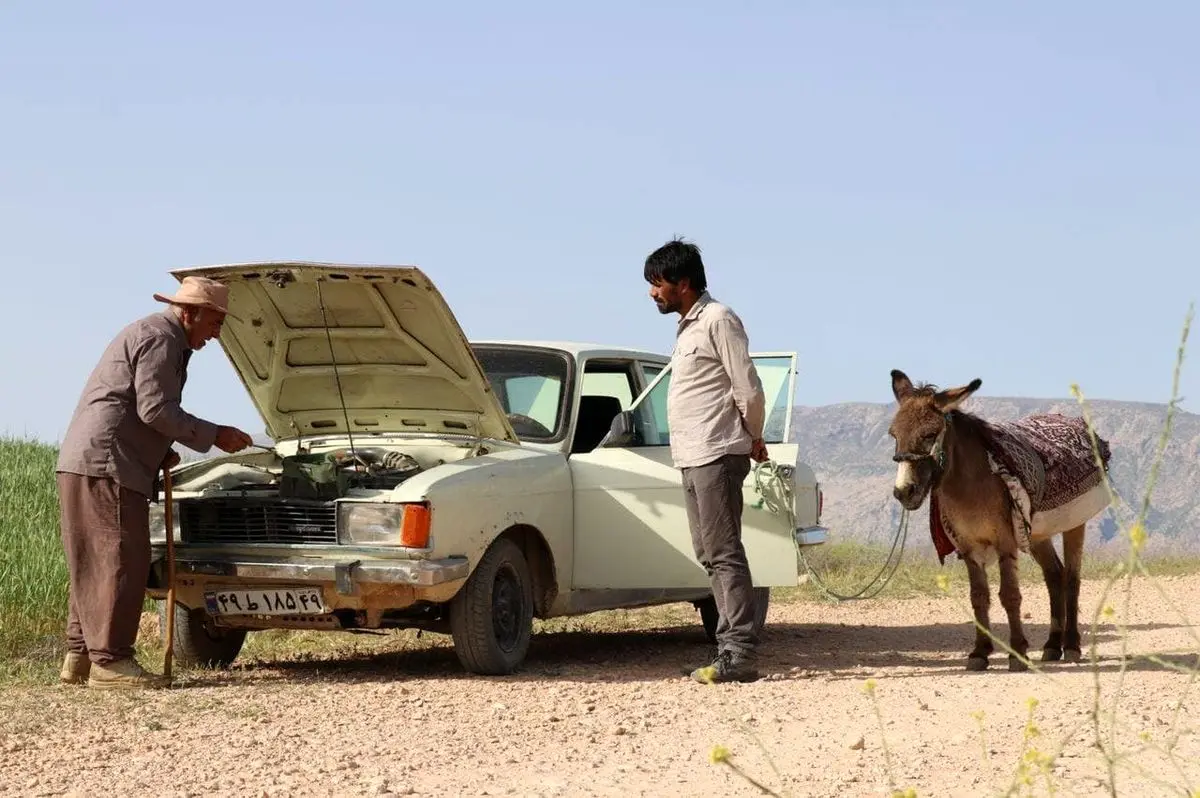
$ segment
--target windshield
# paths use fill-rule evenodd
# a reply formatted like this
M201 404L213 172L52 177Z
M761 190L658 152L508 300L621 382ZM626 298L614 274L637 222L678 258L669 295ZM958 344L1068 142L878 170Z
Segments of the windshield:
M543 442L562 438L565 411L565 386L569 376L568 359L561 353L545 350L472 346L474 351L515 433L523 440Z

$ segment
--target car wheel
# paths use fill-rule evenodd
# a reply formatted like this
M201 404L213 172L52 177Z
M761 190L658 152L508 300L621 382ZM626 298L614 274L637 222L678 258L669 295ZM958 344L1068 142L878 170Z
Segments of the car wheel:
M533 606L532 578L527 561L520 547L509 538L499 538L488 549L467 581L450 603L450 626L456 654L465 669L473 673L488 675L505 675L513 673L526 657L532 634Z
M696 603L708 642L716 645L716 630L719 620L719 615L715 600L711 595L701 601ZM770 598L770 587L765 587L754 588L755 610L755 633L760 635L765 627Z
M214 626L203 608L189 610L177 603L174 616L175 628L173 642L173 659L181 664L205 667L227 667L236 659L246 638L246 629L224 629ZM158 610L160 634L165 644L167 626L165 601L158 601Z

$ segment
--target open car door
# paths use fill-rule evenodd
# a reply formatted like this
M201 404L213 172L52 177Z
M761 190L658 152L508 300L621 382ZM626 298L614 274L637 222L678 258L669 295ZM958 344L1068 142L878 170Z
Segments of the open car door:
M626 440L610 440L590 452L570 455L569 461L574 483L574 529L573 588L578 589L658 589L709 588L710 582L693 549L680 471L671 464L667 415L667 392L672 371L670 365L644 390L624 416L631 433ZM753 467L744 484L743 539L755 587L796 586L800 572L790 509L774 499L782 494L771 486L771 471ZM763 435L772 463L795 466L799 446L789 443L797 359L795 353L765 353L752 356L765 391L767 419Z

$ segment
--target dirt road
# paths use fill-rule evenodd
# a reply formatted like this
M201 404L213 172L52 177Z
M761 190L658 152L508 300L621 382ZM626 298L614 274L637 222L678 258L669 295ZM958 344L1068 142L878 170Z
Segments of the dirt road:
M961 665L971 637L965 595L829 605L802 603L772 606L759 683L705 687L680 676L680 665L702 662L709 652L692 608L621 616L632 626L658 620L656 629L594 632L595 621L574 619L565 631L537 635L526 672L509 679L467 677L441 638L405 634L318 659L247 661L226 672L184 672L173 691L132 696L107 695L57 685L0 692L0 795L445 795L682 796L763 794L726 765L709 761L715 746L729 750L731 763L776 792L798 796L871 796L912 788L921 796L1002 794L1017 778L1022 794L1106 795L1107 765L1090 718L1099 679L1104 744L1114 741L1108 714L1121 683L1116 740L1124 759L1117 770L1119 795L1184 795L1200 786L1197 700L1187 693L1193 678L1171 667L1195 668L1200 645L1171 607L1193 608L1200 593L1200 576L1160 580L1166 599L1145 582L1135 583L1125 674L1121 674L1121 639L1112 623L1100 627L1098 663L1050 666L1046 674L1008 672L1001 654L987 673L966 673ZM1033 646L1045 639L1047 610L1043 591L1026 590L1025 606ZM1089 614L1099 598L1099 584L1085 584L1083 604ZM874 678L879 717L864 686ZM1031 697L1037 734L1026 732ZM1140 657L1161 654L1161 664Z

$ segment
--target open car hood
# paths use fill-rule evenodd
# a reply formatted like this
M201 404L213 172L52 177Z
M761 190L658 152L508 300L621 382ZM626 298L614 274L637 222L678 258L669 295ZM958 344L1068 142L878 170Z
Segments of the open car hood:
M452 312L430 279L418 268L284 262L224 265L172 270L173 277L206 276L230 286L229 312L219 340L275 440L348 432L360 434L410 432L469 435L514 441L518 440Z

